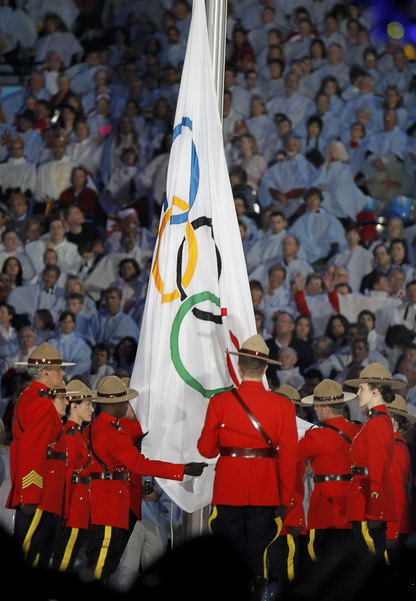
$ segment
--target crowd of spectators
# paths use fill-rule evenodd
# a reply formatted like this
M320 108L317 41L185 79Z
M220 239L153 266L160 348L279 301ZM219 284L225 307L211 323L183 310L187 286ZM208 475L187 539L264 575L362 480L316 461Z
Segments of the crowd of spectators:
M416 414L416 285L413 198L416 188L416 53L408 43L375 36L376 17L372 3L329 0L240 0L228 3L227 40L223 118L224 145L247 266L258 332L265 336L273 357L283 362L281 368L269 373L270 386L289 383L307 396L325 376L343 381L355 377L368 362L379 361L406 382L409 411ZM191 4L185 0L66 0L54 1L6 0L0 5L0 50L2 62L24 78L21 88L0 98L0 349L1 417L9 430L14 401L29 379L14 363L25 359L36 345L48 339L75 368L69 375L83 378L92 389L105 374L132 375L151 262L164 195L174 114L191 15Z

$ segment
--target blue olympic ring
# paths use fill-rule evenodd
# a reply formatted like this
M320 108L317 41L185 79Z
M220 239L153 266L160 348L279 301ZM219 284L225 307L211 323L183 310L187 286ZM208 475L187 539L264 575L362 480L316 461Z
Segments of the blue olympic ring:
M178 215L173 215L170 219L170 224L179 224L187 222L190 209L191 209L195 201L198 190L200 173L199 166L199 160L194 142L192 139L191 162L190 189L189 190L189 206L188 210ZM172 138L172 147L175 140L182 132L183 127L188 127L192 133L193 126L192 122L188 117L183 117L181 123L174 127ZM166 211L168 207L168 202L165 196L164 205L164 211Z

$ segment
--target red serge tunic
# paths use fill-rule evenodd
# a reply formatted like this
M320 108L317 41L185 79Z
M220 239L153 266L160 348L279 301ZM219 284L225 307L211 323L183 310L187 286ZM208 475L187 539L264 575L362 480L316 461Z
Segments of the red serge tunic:
M147 459L133 446L131 433L124 429L119 420L108 414L102 413L87 427L87 438L90 442L92 457L92 466L91 473L102 472L133 474L148 475L180 481L183 480L184 470L184 464L175 464ZM129 480L91 479L91 524L108 526L129 529L129 511L131 503ZM103 463L107 466L108 470L101 464Z
M90 488L89 484L81 482L72 482L73 477L77 478L88 479L90 474L92 465L91 458L87 443L84 437L81 426L72 421L68 420L64 427L66 444L68 453L68 459L66 483L65 506L66 527L88 529L90 525Z
M217 460L212 505L253 506L290 505L294 492L296 465L297 430L294 405L286 397L266 390L261 382L244 381L237 390L278 450L278 458L252 458L221 456ZM231 392L223 392L211 398L208 407L204 426L197 444L198 449L202 456L212 458L218 456L222 447L255 448L267 448L265 441L259 432L254 427L246 413Z
M368 419L353 441L351 448L351 466L368 467L368 476L364 475L353 476L348 493L347 510L347 521L358 521L375 520L387 522L396 520L396 514L393 493L390 476L390 472L394 451L394 434L392 424L385 405L379 405L370 410Z
M42 391L46 392L48 387L34 380L21 394L15 408L14 421L12 432L13 438L10 449L11 490L6 504L7 508L15 508L22 504L35 504L41 509L62 517L64 509L64 492L66 469L66 448L62 422L50 398L41 395ZM59 454L62 458L48 457L48 451Z
M334 427L344 433L351 441L360 429L361 425L349 421L340 416L330 419L325 422L328 426L314 427L308 430L298 444L298 461L303 462L310 459L314 476L323 475L342 475L351 473L350 450L350 443L341 436L342 435L331 428ZM307 521L308 529L325 529L329 528L340 529L351 528L346 519L347 497L351 481L331 481L329 482L315 483L310 499Z
M394 437L395 441L394 452L391 470L391 484L392 484L397 516L397 521L387 523L387 539L392 540L397 540L400 534L407 534L411 532L411 506L408 491L411 473L410 466L410 455L406 441L400 433L395 432Z

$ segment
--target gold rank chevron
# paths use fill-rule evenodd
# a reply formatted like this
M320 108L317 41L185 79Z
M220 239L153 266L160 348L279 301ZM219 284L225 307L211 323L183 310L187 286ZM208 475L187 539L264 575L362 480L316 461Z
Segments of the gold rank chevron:
M43 489L43 477L34 470L32 470L32 471L22 478L22 489L24 489L32 485L34 485L40 488L41 489Z

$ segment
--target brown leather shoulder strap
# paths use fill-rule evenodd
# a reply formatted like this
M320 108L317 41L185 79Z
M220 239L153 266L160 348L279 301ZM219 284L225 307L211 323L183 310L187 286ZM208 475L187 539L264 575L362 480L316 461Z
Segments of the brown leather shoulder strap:
M236 389L233 389L231 392L245 412L249 418L251 422L255 428L261 435L264 439L269 447L273 449L275 448L270 438L256 418L251 411Z

